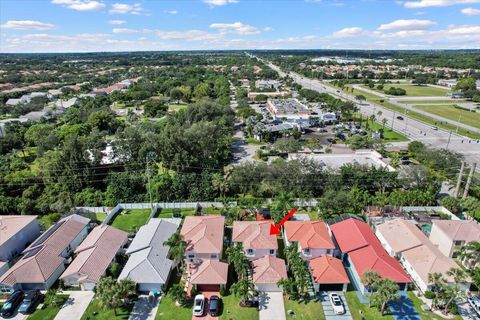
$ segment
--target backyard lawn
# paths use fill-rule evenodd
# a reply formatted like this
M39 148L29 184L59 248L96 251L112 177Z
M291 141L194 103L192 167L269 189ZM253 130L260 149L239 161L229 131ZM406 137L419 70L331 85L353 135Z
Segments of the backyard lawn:
M445 118L456 121L460 121L462 123L475 127L480 128L480 112L472 112L456 108L452 105L414 105L414 107Z
M409 84L398 84L392 83L394 84L385 84L383 90L376 90L376 86L372 89L381 93L385 94L384 90L388 90L390 87L401 88L406 90L406 96L414 97L427 96L445 96L451 90L434 87L426 86L421 86ZM363 85L361 86L367 89L371 89L367 86Z
M39 309L37 310L28 317L29 320L53 320L57 314L60 310L60 308L67 300L69 296L70 295L58 295L56 299L57 301L56 306L45 304L43 309Z
M161 212L157 211L156 219L157 218L172 218L173 216L173 211L176 209L168 208L164 208L166 209L161 209ZM191 208L186 209L180 208L182 209L179 209L182 216L182 217L187 216L194 215L196 209L189 209Z
M409 291L408 294L409 297L412 301L414 305L416 310L420 315L422 319L423 320L442 320L447 319L429 311L424 311L420 308L423 302L411 291ZM455 320L460 320L463 318L460 316L456 316L453 318L449 318L448 319Z
M256 308L248 308L239 306L239 302L240 298L237 297L232 294L222 297L223 305L223 311L220 319L225 320L259 320L259 313Z
M151 212L151 209L129 209L127 210L123 210L116 216L111 224L112 226L127 232L131 232L136 231L145 224Z
M100 307L97 300L92 300L82 317L81 320L127 320L129 317L133 306L117 308L115 313L113 309L108 309L106 310Z
M351 313L354 320L369 319L367 320L385 319L394 320L393 316L387 315L382 316L376 307L369 307L368 303L364 304L360 302L357 295L355 291L346 291L346 299Z
M323 308L321 303L313 301L303 302L295 301L287 299L284 299L285 311L287 319L295 319L316 320L320 320L325 319ZM294 313L294 315L290 315L286 312L291 309Z

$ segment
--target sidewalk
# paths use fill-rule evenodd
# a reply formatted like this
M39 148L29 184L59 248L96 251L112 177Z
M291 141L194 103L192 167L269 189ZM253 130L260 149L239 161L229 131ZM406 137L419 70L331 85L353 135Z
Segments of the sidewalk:
M68 299L62 307L55 318L55 320L80 320L83 314L87 308L94 296L94 293L91 291L64 291L64 293L69 293L70 295Z

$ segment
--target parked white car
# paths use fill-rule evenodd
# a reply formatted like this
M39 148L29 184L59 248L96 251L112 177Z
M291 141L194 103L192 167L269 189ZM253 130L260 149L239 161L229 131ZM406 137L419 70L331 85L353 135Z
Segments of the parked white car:
M195 296L194 300L193 315L199 317L203 316L205 307L205 296L200 294Z
M345 313L345 308L341 299L339 295L335 293L330 293L329 296L331 304L335 313L336 314L340 315Z

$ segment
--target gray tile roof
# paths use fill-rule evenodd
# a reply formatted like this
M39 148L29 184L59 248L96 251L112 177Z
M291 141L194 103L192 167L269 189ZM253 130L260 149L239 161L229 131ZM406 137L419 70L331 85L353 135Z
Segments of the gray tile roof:
M159 283L163 284L167 281L173 262L167 258L169 247L163 245L163 242L169 239L171 235L175 233L180 225L181 219L151 219L148 224L141 227L126 253L130 256L118 279L129 278L137 283Z

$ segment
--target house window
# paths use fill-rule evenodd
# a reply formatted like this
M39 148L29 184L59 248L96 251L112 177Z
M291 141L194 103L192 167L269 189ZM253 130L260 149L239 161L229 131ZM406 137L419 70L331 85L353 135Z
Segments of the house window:
M254 253L253 249L247 249L247 254L248 256L252 256Z
M188 254L188 258L191 259L192 259L196 256L193 254Z
M270 255L271 255L275 254L275 250L271 249L269 251Z
M455 241L455 245L458 246L462 245L462 241Z
M453 259L457 258L457 252L453 252L452 257Z
M304 249L303 251L304 255L309 256L310 254L310 249L306 248L308 249Z
M327 254L330 254L331 252L330 248L329 250L328 248L326 251Z
M217 259L217 254L211 254L211 259Z

